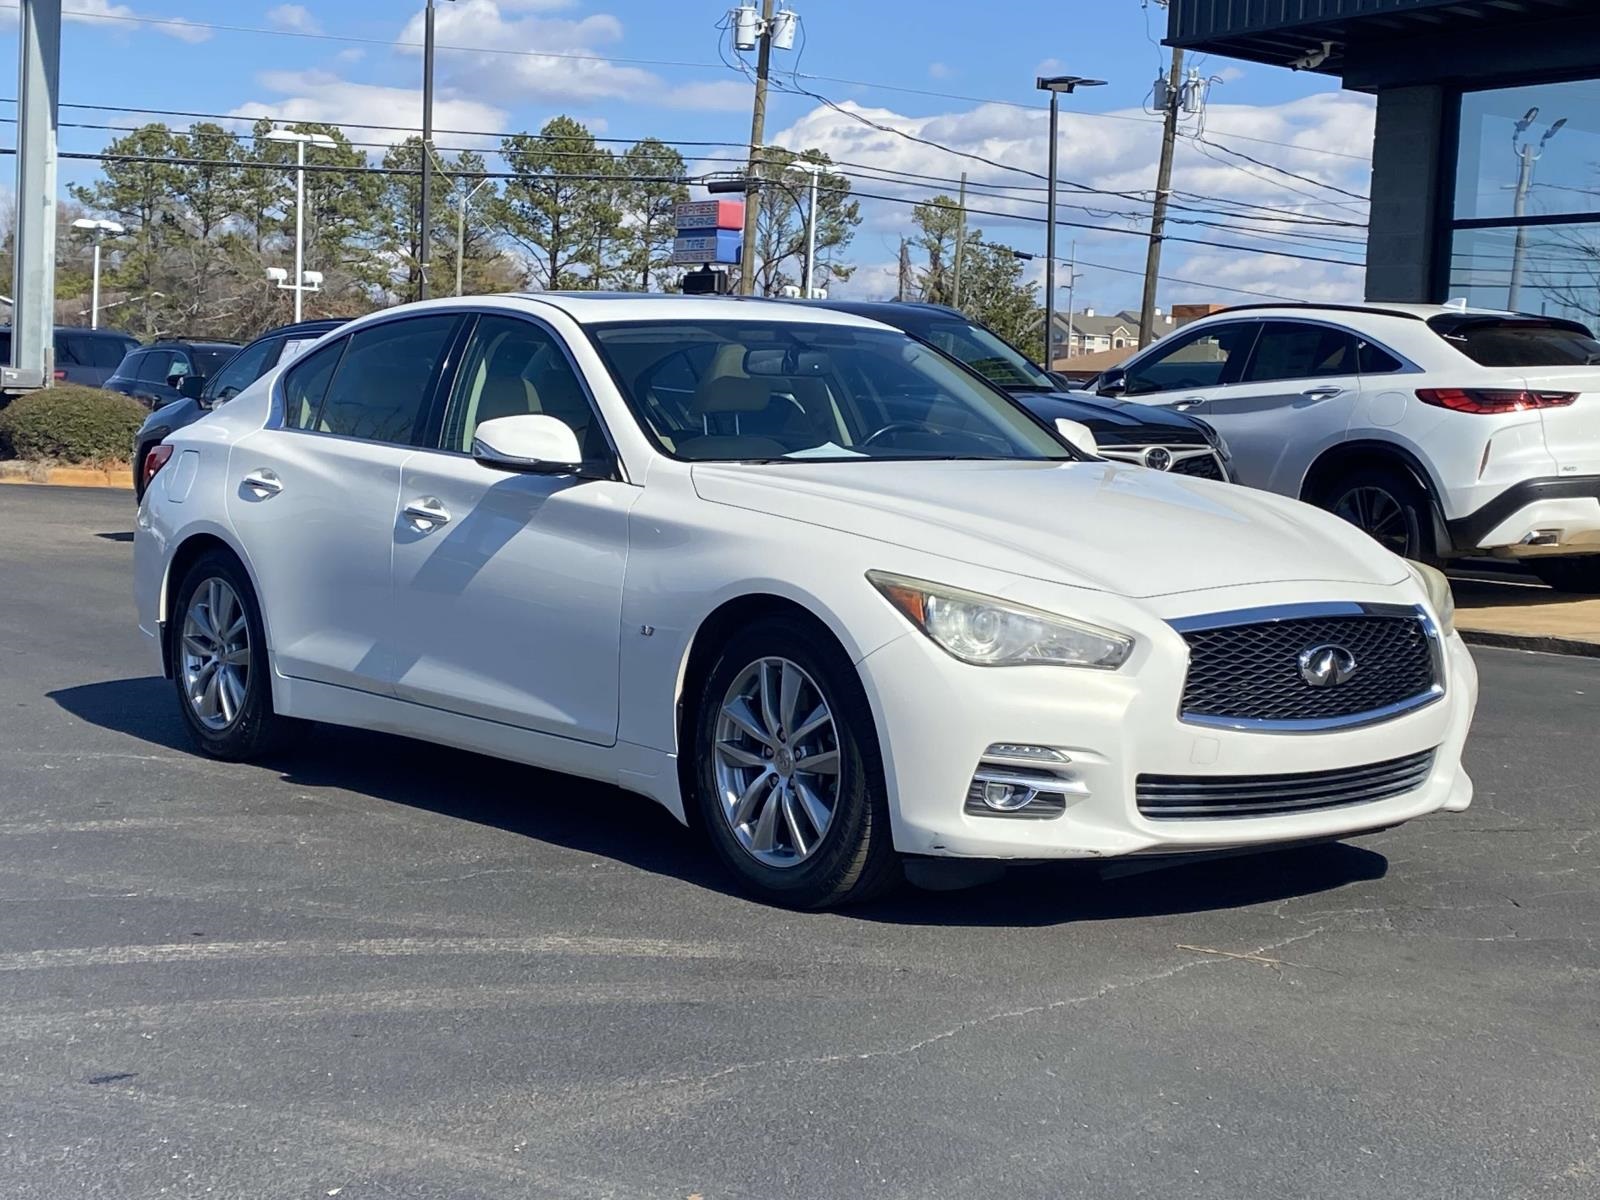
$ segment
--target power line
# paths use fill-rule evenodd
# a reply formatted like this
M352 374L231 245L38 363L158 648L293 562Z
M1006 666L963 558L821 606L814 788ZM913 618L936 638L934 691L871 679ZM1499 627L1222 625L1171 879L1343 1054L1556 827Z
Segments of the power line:
M1187 135L1197 143L1201 143L1253 164L1284 175L1363 202L1370 202L1370 197L1256 158L1222 144L1201 134Z

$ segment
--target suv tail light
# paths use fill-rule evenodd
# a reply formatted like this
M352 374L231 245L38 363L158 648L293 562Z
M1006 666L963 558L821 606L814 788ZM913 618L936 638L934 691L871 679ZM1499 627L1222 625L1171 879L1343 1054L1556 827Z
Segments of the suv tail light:
M65 381L67 378L67 374L65 370L59 368L52 371L52 378L56 381Z
M173 446L165 444L158 444L150 449L146 454L142 467L142 488L147 488L155 476L169 460L173 452Z
M1570 406L1576 401L1578 393L1505 389L1423 388L1416 391L1417 397L1424 403L1454 411L1478 414L1499 414L1538 409Z

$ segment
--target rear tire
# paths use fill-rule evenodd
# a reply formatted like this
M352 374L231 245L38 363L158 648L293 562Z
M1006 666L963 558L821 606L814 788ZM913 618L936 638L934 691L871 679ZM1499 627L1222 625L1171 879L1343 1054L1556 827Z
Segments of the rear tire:
M272 703L269 659L261 612L248 576L236 558L221 550L211 550L196 561L183 578L176 593L169 623L173 675L180 712L192 740L203 755L227 761L249 761L266 753L280 743L290 723L275 713Z
M1386 548L1406 559L1436 566L1441 562L1434 544L1432 508L1427 495L1417 483L1402 472L1386 467L1361 468L1323 488L1317 504L1361 529Z
M1600 594L1600 555L1529 559L1528 565L1543 581L1556 590L1576 594Z
M695 811L716 852L743 889L768 902L797 909L817 909L862 902L891 888L900 878L899 861L893 849L886 788L873 715L854 665L832 638L806 621L783 616L760 620L734 634L713 660L698 697L692 743Z

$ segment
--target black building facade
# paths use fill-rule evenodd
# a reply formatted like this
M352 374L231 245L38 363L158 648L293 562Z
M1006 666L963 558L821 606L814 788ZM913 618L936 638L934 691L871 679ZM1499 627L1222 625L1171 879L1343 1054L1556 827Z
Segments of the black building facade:
M1600 0L1170 0L1168 43L1197 51L1336 75L1346 88L1375 94L1377 105L1368 243L1367 297L1375 301L1467 299L1471 304L1572 317L1592 323L1600 316Z

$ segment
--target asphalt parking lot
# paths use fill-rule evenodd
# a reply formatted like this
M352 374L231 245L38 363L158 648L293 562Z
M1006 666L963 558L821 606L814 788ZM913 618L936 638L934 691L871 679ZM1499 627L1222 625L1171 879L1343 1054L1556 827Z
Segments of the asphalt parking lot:
M1600 661L1479 649L1484 694L1469 755L1477 804L1358 842L1107 878L1083 867L1028 868L974 892L905 893L867 910L811 916L766 909L731 895L690 836L647 802L605 788L393 738L320 729L267 766L219 766L188 753L170 695L139 647L129 601L130 494L13 486L0 496L0 1193L8 1197L739 1197L956 1196L1097 1197L1592 1197L1600 1193Z

